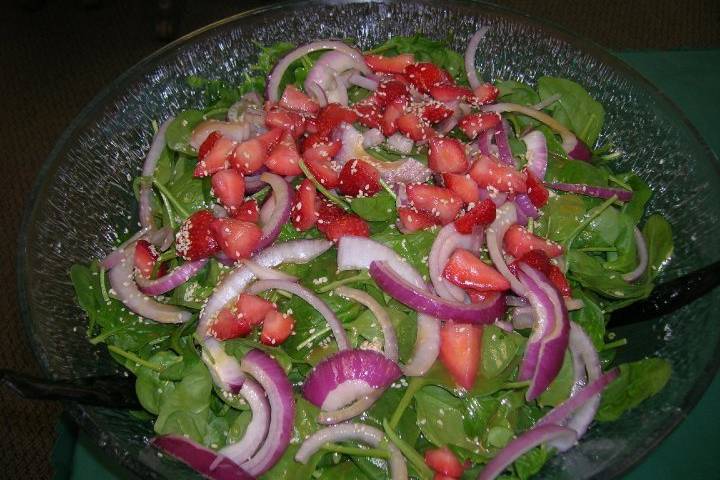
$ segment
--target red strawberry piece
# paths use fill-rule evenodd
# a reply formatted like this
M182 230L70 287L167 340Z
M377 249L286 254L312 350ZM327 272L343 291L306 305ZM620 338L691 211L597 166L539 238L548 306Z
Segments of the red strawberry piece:
M210 322L209 333L215 338L222 341L240 337L246 337L252 330L252 326L243 318L236 313L234 307L225 307L219 311L216 317Z
M382 113L379 106L369 100L365 100L354 105L353 107L358 116L358 122L369 128L379 128L382 117Z
M551 264L547 275L549 279L555 286L560 292L562 296L570 297L572 293L570 285L567 279L560 268L556 265Z
M439 224L439 221L434 217L431 214L408 207L399 207L397 211L400 223L403 228L406 232L413 232L430 228Z
M218 218L213 221L210 226L220 247L225 254L232 259L237 260L244 258L248 258L259 243L262 233L261 229L254 223L244 221L232 218Z
M550 262L548 255L543 250L531 250L513 262L508 266L510 271L517 276L517 268L520 262L525 263L546 275L563 296L571 296L571 288L567 279L559 267Z
M423 141L436 136L436 132L424 121L420 119L417 115L411 114L403 114L396 119L395 123L398 130L406 136L415 141Z
M407 102L409 92L407 87L404 83L397 80L388 80L390 81L381 82L372 97L377 105L381 108L399 99L400 101Z
M286 87L279 103L280 106L289 110L310 114L316 114L320 109L320 107L316 101L312 99L292 84L288 84Z
M244 204L245 183L243 175L232 169L218 171L212 176L211 183L213 193L219 199L221 204L227 207L228 211L232 211Z
M176 245L176 251L180 257L186 260L196 260L209 257L220 250L219 245L211 229L211 225L215 219L211 211L207 210L198 210L185 220L177 232L175 241Z
M317 145L323 144L328 142L328 138L320 135L319 133L313 133L308 135L302 140L301 145L301 152L303 153L309 149L310 149Z
M221 137L221 133L217 131L212 131L206 138L200 146L198 150L198 161L203 160L212 149L215 144Z
M429 93L436 100L443 102L448 102L462 100L467 100L473 96L473 91L468 88L455 85L437 85L430 88Z
M404 114L407 103L406 98L399 97L392 101L385 107L385 111L380 122L380 128L384 136L388 137L397 132L397 119Z
M522 172L516 170L511 166L499 163L494 157L481 154L473 164L470 173L471 177L482 187L492 187L502 192L517 193L525 193L527 188L526 185L526 175Z
M305 131L310 134L314 134L318 133L318 123L316 118L308 117L307 119L306 117L305 127Z
M469 165L464 145L460 143L457 139L447 137L443 138L431 138L428 142L429 147L428 158L428 165L434 171L440 173L458 173L465 172Z
M505 251L517 258L523 257L527 253L534 250L539 250L545 253L549 258L557 257L563 253L563 247L553 241L535 235L520 225L512 225L505 234L503 241Z
M484 83L474 89L473 92L475 96L472 102L477 105L484 105L495 102L499 93L499 89L492 84L488 83Z
M280 139L284 131L282 128L276 127L259 136L241 143L236 147L230 159L231 166L245 175L251 174L258 170L263 166L269 152Z
M276 310L276 306L272 303L256 295L248 294L243 293L239 295L235 305L239 317L245 319L251 327L259 325L269 313Z
M352 124L358 120L358 116L353 110L336 103L331 103L322 109L318 115L317 120L317 133L322 136L326 137L331 134L334 129L338 127L342 123Z
M297 189L296 201L292 207L291 216L291 220L296 229L303 231L309 230L317 223L318 215L316 201L316 186L308 179L304 179Z
M430 102L425 105L421 115L423 119L431 124L436 124L449 117L453 114L453 111L445 105L441 103L437 102Z
M441 342L440 346L439 359L456 383L467 390L472 389L476 379L480 359L482 330L477 326L469 324L455 323L449 320L442 325L440 333Z
M341 141L326 141L322 143L316 143L311 147L306 149L303 153L303 159L307 161L307 160L330 161L338 154L342 146Z
M411 54L402 54L394 56L386 56L370 54L364 55L365 61L369 68L375 72L388 73L397 73L402 74L407 66L414 63L414 56Z
M328 223L323 225L324 234L329 241L337 242L341 237L346 235L368 237L369 235L369 227L365 221L356 215L350 214L346 214L332 220Z
M220 137L215 142L213 146L203 158L198 161L193 174L195 178L209 176L219 171L229 167L229 158L238 143L227 137Z
M304 117L294 112L278 108L274 108L266 113L265 124L268 128L281 128L288 132L296 139L300 137L305 132L305 121Z
M540 182L530 170L525 170L527 178L526 182L527 194L533 204L538 208L543 207L547 202L549 198L549 193L541 181Z
M459 196L466 203L471 203L478 202L480 198L480 191L478 186L469 174L444 173L443 176L444 185Z
M135 245L134 260L134 266L145 278L150 278L152 274L158 257L158 253L154 246L145 240L138 240Z
M260 135L256 137L265 147L268 152L279 142L283 135L283 129L279 127L275 127Z
M245 221L250 222L257 223L259 219L259 209L256 200L252 199L245 202L240 206L236 208L229 212L231 217L236 219Z
M377 169L368 163L362 160L352 159L345 163L339 175L338 189L341 194L354 197L361 196L372 196L381 190L380 179L380 174Z
M464 249L457 249L451 256L446 265L443 272L443 276L452 283L462 288L471 289L478 292L497 291L504 291L510 289L510 283L495 269L481 260L470 252Z
M496 128L501 122L501 118L497 113L491 112L484 112L480 113L472 113L465 116L459 121L458 125L468 138L473 139L479 134L490 129Z
M320 198L317 203L318 218L317 223L317 227L320 232L325 233L327 227L337 219L345 215L346 215L345 211L336 205Z
M472 233L474 227L478 225L487 225L493 222L496 216L496 204L490 199L485 199L474 206L467 212L457 219L455 221L455 226L457 231L464 234L468 234Z
M263 344L271 346L276 346L285 342L292 332L295 322L294 318L289 313L281 313L275 310L268 313L264 319L260 340Z
M445 71L441 69L433 63L424 62L408 65L405 69L404 73L410 83L414 85L421 93L428 93L433 86L448 84L452 83L452 77Z
M304 157L304 162L314 177L320 184L329 189L333 189L337 187L339 183L339 174L332 166L330 160L326 160L310 156L305 158Z
M482 303L486 301L488 296L488 292L480 292L468 289L466 292L468 295L470 299L471 303L477 304Z
M437 473L448 476L452 478L458 478L463 474L464 470L463 466L453 452L446 447L441 448L425 450L425 464Z
M290 176L302 174L299 164L301 158L299 154L294 140L290 133L285 131L279 143L275 145L269 154L265 162L268 169L274 173L284 176Z
M452 221L463 206L461 198L450 190L446 188L424 184L412 184L406 186L407 195L411 205L418 209L430 214L436 218L444 225Z

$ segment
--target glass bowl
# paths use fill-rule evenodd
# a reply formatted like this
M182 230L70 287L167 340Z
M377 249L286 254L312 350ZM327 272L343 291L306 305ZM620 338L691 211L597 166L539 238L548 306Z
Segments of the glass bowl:
M717 160L678 109L645 79L602 48L551 25L496 6L477 3L421 0L349 1L330 0L276 5L241 13L177 40L134 66L101 92L63 133L40 173L19 239L18 263L21 310L36 356L48 376L59 379L114 373L119 369L101 346L94 347L85 339L86 319L75 301L68 273L70 265L101 256L112 248L118 232L136 229L135 205L130 179L137 174L151 139L149 124L201 103L201 95L186 86L185 77L191 74L237 82L257 53L255 42L266 44L281 40L301 43L314 38L352 38L365 48L395 35L420 33L437 38L447 38L460 52L481 23L491 27L479 50L478 67L487 79L513 79L531 82L542 74L568 77L584 85L607 109L603 141L610 140L625 152L619 166L622 170L632 169L650 183L655 193L648 210L662 213L672 225L675 236L675 256L664 278L670 278L715 261L720 241L720 168ZM622 350L622 359L638 359L647 355L659 355L671 361L674 373L666 389L614 423L596 425L576 448L552 460L539 476L566 479L619 476L648 453L688 414L711 380L719 362L720 323L715 320L720 303L720 289L687 307L653 322L640 323L617 333L629 338L629 347ZM68 404L70 415L111 455L140 477L191 478L194 474L178 463L159 458L145 446L153 425L135 418L127 411Z

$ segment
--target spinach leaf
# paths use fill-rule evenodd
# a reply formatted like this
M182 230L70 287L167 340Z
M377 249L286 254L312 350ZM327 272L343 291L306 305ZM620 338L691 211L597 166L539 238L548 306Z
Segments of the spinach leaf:
M608 186L608 172L605 170L592 165L588 162L555 156L551 156L548 163L548 168L545 178L547 182L551 183L555 182L574 183L602 186Z
M395 329L398 345L399 357L403 362L408 360L412 354L416 337L417 324L416 319L398 309L392 308L387 308L386 310ZM351 332L355 331L366 340L370 342L382 345L383 337L381 328L375 317L370 310L364 310L353 322L346 324L346 329Z
M422 389L415 396L415 401L418 423L421 432L428 441L439 447L450 445L473 451L480 446L465 434L463 415L464 410L462 401L439 387L430 386Z
M495 84L499 91L499 100L503 102L515 103L522 105L533 105L540 102L540 97L536 91L530 86L526 84L512 80L500 81ZM506 115L516 132L522 132L528 128L538 126L540 122L530 117L511 113Z
M596 349L600 350L604 344L605 332L605 316L602 310L598 304L597 298L590 292L578 287L573 289L573 297L582 300L584 305L581 309L569 312L571 320L578 324L591 339Z
M652 196L652 192L648 184L638 176L632 173L622 175L618 175L619 179L632 188L633 194L632 199L623 206L623 212L630 216L635 224L639 223L645 211L645 207L648 201Z
M396 215L395 200L388 192L382 191L373 196L365 197L358 197L352 200L351 205L352 210L362 218L369 221L390 222Z
M617 419L626 411L635 407L648 398L658 393L665 386L671 374L671 366L666 360L658 358L648 358L641 361L620 365L620 376L606 388L602 395L600 407L596 416L597 421L612 421Z
M197 152L189 143L193 129L202 121L205 119L203 111L189 109L178 114L168 127L166 133L166 142L168 147L172 150L192 156L196 156Z
M513 465L514 470L519 480L528 480L534 475L538 473L550 457L548 449L542 446L533 449L524 454L515 461Z
M318 480L363 480L367 478L363 472L356 464L351 461L344 461L329 468L323 470L321 475L318 477Z
M165 185L167 189L171 194L182 206L186 210L190 213L203 208L213 202L210 195L209 179L205 178L199 181L193 175L194 170L197 162L194 158L184 155L179 155L174 165L170 179ZM181 217L182 216L176 213L177 217Z
M144 409L153 414L158 416L162 396L174 391L175 383L171 381L161 379L161 373L146 367L142 366L136 372L137 377L135 386L136 394L140 403ZM174 354L168 351L161 351L150 357L149 361L165 368L175 364L180 365L182 364L181 358Z
M648 281L653 281L672 256L674 246L673 243L671 225L661 216L656 214L650 216L647 221L642 230L647 245L648 253L648 267L646 276Z
M605 114L603 106L591 97L583 87L568 79L553 77L540 77L537 83L540 96L543 100L556 94L560 95L559 99L547 109L552 112L552 116L571 130L584 142L592 148L598 138L603 126Z
M562 366L557 376L544 392L538 397L538 404L541 406L554 406L558 405L564 401L570 396L570 392L574 382L574 372L572 359L570 354L566 352Z
M437 233L437 229L424 230L408 234L403 234L391 225L387 229L372 236L371 238L393 249L404 258L426 278L429 273L427 262L429 253L433 242Z
M506 332L494 325L488 325L483 328L480 373L484 378L493 378L501 374L508 369L511 363L520 352L521 347L524 342L520 335Z
M597 258L579 250L571 250L567 256L570 267L570 278L581 284L584 288L597 292L604 296L629 302L647 297L652 290L652 284L645 283L633 284L625 281L620 274L613 274L603 267L601 261Z

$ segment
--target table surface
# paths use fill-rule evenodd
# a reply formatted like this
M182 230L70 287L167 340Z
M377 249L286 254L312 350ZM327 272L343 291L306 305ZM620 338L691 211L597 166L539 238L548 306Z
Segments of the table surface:
M716 112L720 102L720 50L690 50L686 51L643 51L618 53L619 57L641 72L674 101L684 112L716 154L720 154L720 132L716 127ZM716 407L720 402L720 377L716 377L701 400L685 421L643 462L626 475L626 480L638 480L672 478L709 478L717 474L715 459L717 447L720 443L720 419ZM129 474L107 457L88 437L81 433L77 434L67 422L58 425L58 439L52 456L56 480L79 480L103 478L114 479L129 478Z

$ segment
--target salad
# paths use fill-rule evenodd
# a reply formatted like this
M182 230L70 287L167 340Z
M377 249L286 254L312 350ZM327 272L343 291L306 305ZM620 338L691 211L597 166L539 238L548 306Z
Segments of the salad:
M113 359L136 376L136 394L144 410L131 413L152 425L156 436L148 441L160 455L170 454L208 478L325 479L525 479L535 475L552 456L574 447L594 422L614 421L663 388L670 375L669 363L656 357L618 365L614 356L627 341L605 330L612 311L648 296L673 247L670 225L659 215L644 211L652 190L635 172L615 172L612 163L624 154L612 146L603 108L582 86L568 79L542 76L533 85L513 80L482 81L474 62L486 28L471 37L464 57L442 42L418 36L394 38L364 53L348 41L320 40L297 46L283 42L263 48L240 85L190 76L188 84L204 94L202 104L157 124L140 175L134 179L139 227L118 232L118 247L102 259L70 269L78 300L88 317L87 335L92 344L104 343Z

